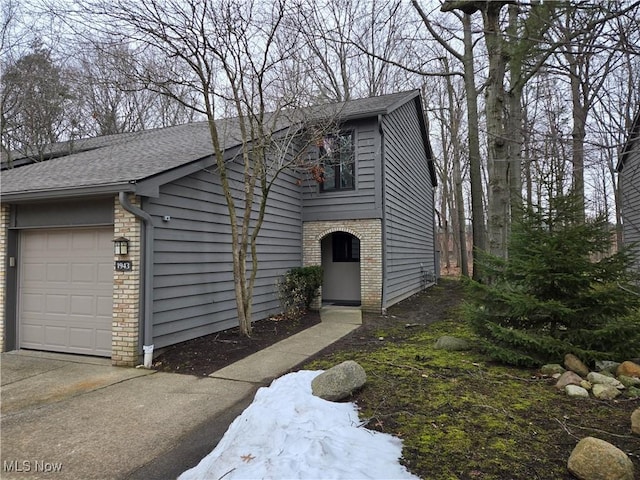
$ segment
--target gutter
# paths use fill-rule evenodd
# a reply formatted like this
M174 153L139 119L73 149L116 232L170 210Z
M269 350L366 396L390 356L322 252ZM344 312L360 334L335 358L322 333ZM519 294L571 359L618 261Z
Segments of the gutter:
M381 261L382 273L382 277L381 308L382 314L386 314L387 294L385 286L387 273L386 256L386 204L385 200L386 196L386 178L385 151L384 147L385 141L385 130L383 122L383 114L378 114L377 117L378 127L380 135L380 152L381 174L381 205L382 219L381 224L382 246L383 244Z
M152 364L154 346L153 341L152 309L153 297L153 255L154 231L151 216L146 212L130 203L126 192L122 191L119 194L119 201L123 208L143 221L144 227L144 249L142 265L143 265L143 279L144 293L142 299L142 305L144 320L144 337L143 342L144 362L143 364L145 368L151 368Z

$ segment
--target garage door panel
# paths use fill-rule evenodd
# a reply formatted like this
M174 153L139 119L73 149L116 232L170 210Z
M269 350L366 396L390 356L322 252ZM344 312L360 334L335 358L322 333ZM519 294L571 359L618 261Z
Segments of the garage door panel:
M46 295L45 310L40 313L44 314L47 313L52 315L55 319L55 314L62 315L67 314L68 308L68 295L58 295L54 294L52 295Z
M69 281L69 272L70 266L65 263L48 263L46 266L46 282L52 282L65 283Z
M46 250L55 251L60 251L69 250L70 244L70 237L68 232L60 230L61 231L51 231L47 232L46 241Z
M100 287L104 287L112 289L113 285L113 275L114 265L111 261L107 263L102 263L98 264L97 269L97 282Z
M22 273L23 281L27 281L42 282L46 277L46 264L41 262L37 263L23 263Z
M111 335L113 308L113 271L112 230L108 228L87 229L33 230L21 232L20 247L20 319L19 342L21 347L75 353L111 356Z
M97 316L104 318L106 321L111 322L113 314L113 300L111 296L99 296L96 300L96 306L97 304L96 312Z
M69 310L70 314L74 315L91 316L96 315L96 310L94 302L94 296L84 295L72 295L70 298L71 304Z
M63 325L59 326L49 325L44 326L44 337L43 342L45 346L66 347L67 343L67 338L68 328Z
M44 294L38 293L23 293L22 298L22 306L21 311L24 313L40 313L44 312L45 298Z
M83 283L88 282L95 283L97 279L97 274L98 266L94 264L90 263L78 263L71 266L71 281L75 283L76 282Z

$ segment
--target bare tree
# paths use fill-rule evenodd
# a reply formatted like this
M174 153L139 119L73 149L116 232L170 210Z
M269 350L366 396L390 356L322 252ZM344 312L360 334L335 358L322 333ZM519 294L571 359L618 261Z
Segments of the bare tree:
M463 13L458 17L463 29L462 44L463 48L462 53L451 46L452 42L437 31L425 11L416 1L412 0L413 7L417 11L422 22L434 39L454 58L460 63L463 69L461 75L464 78L468 133L467 137L470 175L473 246L474 251L486 251L485 217L483 201L483 185L480 146L479 118L478 113L478 92L475 81L476 75L474 60L474 43L472 35L472 29L471 18L469 14ZM473 255L473 277L478 281L482 277L480 265L477 261L477 255ZM448 69L444 74L448 76L456 74Z
M242 3L231 1L203 2L196 0L131 2L120 0L116 1L78 2L78 12L85 16L85 25L98 23L104 27L101 33L108 34L115 40L174 60L162 71L152 71L139 64L135 67L136 81L142 82L147 88L180 102L207 120L216 163L215 173L219 179L226 202L231 230L234 286L240 331L247 336L251 333L252 301L258 266L257 243L271 188L281 172L300 159L292 156L292 142L305 142L300 134L295 95L283 96L278 79L281 73L280 68L295 51L298 43L294 31L284 31L284 21L289 11L284 0L272 4ZM222 127L230 122L237 133L240 146L233 162L227 163L226 150L228 132ZM185 87L198 95L189 98L179 94ZM221 117L232 118L224 123L218 121Z
M73 121L67 114L67 105L71 97L71 88L64 69L55 63L49 50L37 42L30 52L19 58L13 63L6 66L1 78L2 139L4 152L18 151L21 155L30 157L37 161L44 161L47 146L61 139L73 126Z

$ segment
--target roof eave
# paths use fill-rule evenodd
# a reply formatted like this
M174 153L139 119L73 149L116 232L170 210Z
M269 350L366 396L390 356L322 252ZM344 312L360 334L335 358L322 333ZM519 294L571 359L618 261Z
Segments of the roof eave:
M136 188L135 184L127 182L125 183L117 183L94 186L86 186L57 189L42 189L12 193L4 193L0 196L0 200L4 203L17 203L40 200L51 199L60 199L84 197L92 197L110 194L115 194L122 191L127 192L135 192Z

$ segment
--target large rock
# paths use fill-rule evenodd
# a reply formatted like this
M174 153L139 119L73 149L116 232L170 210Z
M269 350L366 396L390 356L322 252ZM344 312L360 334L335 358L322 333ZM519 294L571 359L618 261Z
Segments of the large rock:
M567 466L570 472L580 480L634 480L634 466L632 462L623 451L605 441L592 437L586 437L580 441L574 449L569 458Z
M565 392L569 397L580 398L589 398L589 395L588 390L580 386L574 385L567 385L565 388Z
M587 376L590 370L579 358L572 354L566 354L564 360L564 365L566 369L574 372L583 377Z
M620 364L619 362L604 360L600 361L596 361L595 364L597 370L603 373L608 373L615 374L617 368Z
M631 398L640 398L640 388L632 386L627 389L626 393L626 397Z
M640 408L638 408L632 413L631 418L631 427L632 433L637 434L635 435L640 435Z
M636 387L640 386L640 378L635 377L631 377L624 375L619 375L618 380L626 387Z
M630 377L636 377L640 378L640 365L630 361L626 361L621 363L618 367L616 372L616 376L624 375Z
M363 386L366 381L366 374L363 368L355 361L349 360L335 366L326 371L314 378L311 385L313 395L331 401L338 401L348 397L355 391Z
M435 349L439 349L451 351L460 351L469 350L471 347L467 341L463 339L451 336L443 336L438 338L434 346Z
M592 388L592 392L595 397L601 400L612 400L618 397L622 393L619 389L615 387L610 385L598 384L594 384Z
M560 390L564 389L568 385L576 385L580 386L583 379L578 375L572 371L567 371L561 375L558 380L555 386Z
M620 381L615 378L602 374L595 372L591 372L587 375L587 379L592 385L599 384L612 386L619 389L624 389L625 387Z

